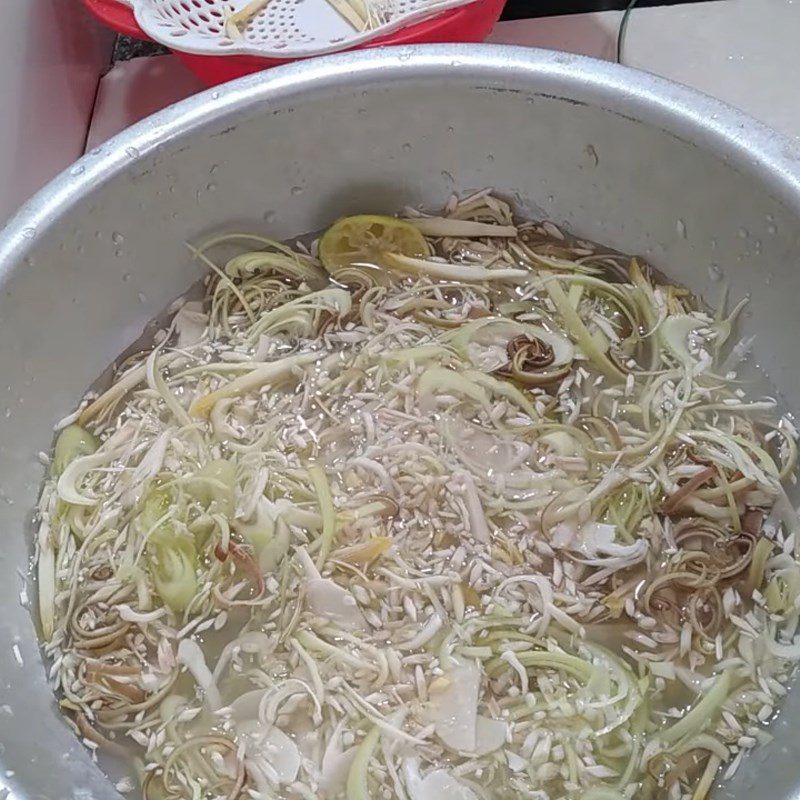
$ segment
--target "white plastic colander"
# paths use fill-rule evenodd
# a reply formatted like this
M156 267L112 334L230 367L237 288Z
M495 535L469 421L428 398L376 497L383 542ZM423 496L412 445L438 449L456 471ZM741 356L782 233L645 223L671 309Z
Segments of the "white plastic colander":
M138 24L153 39L171 48L199 55L247 55L284 59L300 58L347 49L387 34L441 12L477 0L371 0L372 11L379 23L369 30L359 32L337 12L328 0L272 0L240 29L241 37L231 38L226 34L226 19L249 4L249 0L127 0L133 7Z

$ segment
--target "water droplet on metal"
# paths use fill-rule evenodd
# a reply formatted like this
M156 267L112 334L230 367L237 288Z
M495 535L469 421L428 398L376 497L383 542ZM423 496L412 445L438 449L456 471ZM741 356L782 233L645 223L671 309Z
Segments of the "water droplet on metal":
M96 156L101 154L103 150L102 151L102 147L96 147L90 151L90 154Z
M123 282L128 282L132 279L130 278L132 277L130 273L124 273L122 277Z
M486 158L486 159L489 163L493 163L495 160L495 158L493 154L488 154Z
M70 176L79 176L85 172L85 167L82 165L75 165L70 171Z
M34 258L30 257L25 257L24 262L25 266L29 267L33 267L35 264Z
M124 255L124 251L120 248L114 251L115 258L116 257L120 257Z
M300 196L303 192L303 187L299 186L293 186L291 189L291 194L295 196Z
M36 228L31 226L32 227L27 227L22 230L22 236L27 239L34 239L37 232Z
M265 222L270 223L274 222L277 218L277 214L275 211L271 210L264 213L263 218Z
M147 302L147 298L145 294L141 292L138 295L139 302L143 304Z
M724 273L718 264L713 264L708 267L708 276L711 281L718 282L724 277Z
M219 165L215 164L213 165L212 165L209 171L209 175L213 175L218 171L219 167Z
M137 158L140 154L138 149L134 147L126 147L125 150L126 155L131 158Z
M770 224L767 228L768 235L769 234L774 236L777 232L777 226L773 224Z
M741 226L738 230L738 234L739 238L744 239L748 238L749 237L749 233L747 229Z
M685 222L681 219L678 219L676 223L676 231L679 237L683 239L687 239L687 234Z
M112 240L114 244L121 244L124 240L124 236L119 232L116 231L112 233Z
M450 134L454 134L455 132L455 128L452 126L448 126L447 131Z
M211 182L207 184L206 189L207 191L211 192L216 191L217 187L216 183Z
M405 152L410 152L412 149L412 145L409 143L404 143L402 146L402 150Z
M214 101L219 99L221 95L219 91L216 91L212 92L211 97Z

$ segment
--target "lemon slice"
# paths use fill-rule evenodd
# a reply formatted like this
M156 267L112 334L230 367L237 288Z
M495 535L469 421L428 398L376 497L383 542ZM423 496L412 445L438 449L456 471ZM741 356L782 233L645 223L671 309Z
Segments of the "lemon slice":
M384 267L384 253L393 253L416 257L426 256L429 252L427 243L424 237L412 224L389 216L369 215L357 215L340 219L324 233L319 244L319 257L325 269L331 272L341 268L355 264L365 264Z

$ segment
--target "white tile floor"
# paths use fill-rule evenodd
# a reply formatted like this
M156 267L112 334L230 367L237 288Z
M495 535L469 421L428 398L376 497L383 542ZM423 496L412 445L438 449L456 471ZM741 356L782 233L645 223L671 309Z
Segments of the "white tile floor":
M97 146L129 125L171 104L206 88L172 56L155 56L138 58L118 63L101 79L86 145L87 152Z
M612 61L616 60L616 41L619 27L623 16L622 12L606 12L571 15L498 23L489 40L496 43L511 44L560 50L583 55L587 55Z
M800 61L797 54L797 44L800 37L800 0L719 0L715 2L638 10L631 17L623 53L623 62L700 89L744 110L786 134L800 138L800 96L796 90L800 81Z
M713 2L635 10L631 16L623 51L623 62L687 84L728 101L789 135L800 138L800 95L796 92L800 71L796 46L800 36L800 0L719 0ZM155 110L197 92L203 87L174 58L167 56L119 63L102 81L89 138L90 148ZM498 23L490 41L565 50L614 61L616 38L622 15L619 11Z
M110 56L113 35L88 21L79 3L71 0L0 0L0 11L4 12L0 26L0 93L4 111L0 119L0 223L34 192L81 155L98 79Z

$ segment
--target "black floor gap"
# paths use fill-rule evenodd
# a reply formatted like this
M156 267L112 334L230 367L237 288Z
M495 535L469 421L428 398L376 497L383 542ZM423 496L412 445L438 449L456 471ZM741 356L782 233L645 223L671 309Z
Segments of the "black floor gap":
M579 13L615 10L624 10L631 0L508 0L502 19L511 20ZM636 8L685 4L696 2L703 2L707 0L638 0ZM716 0L717 3L725 0Z

